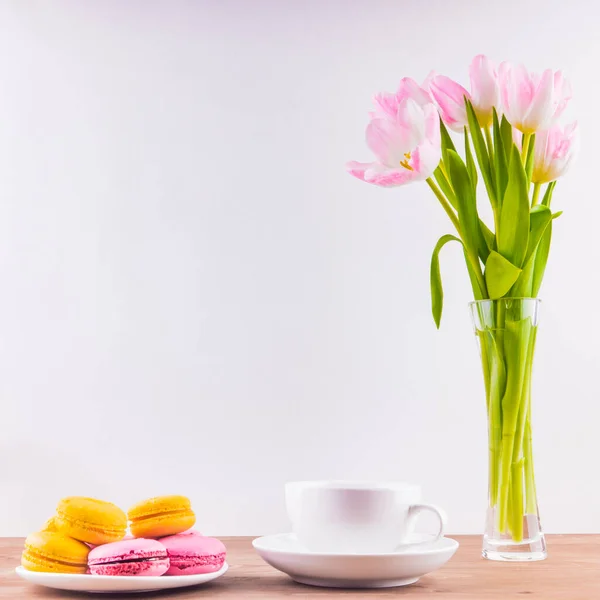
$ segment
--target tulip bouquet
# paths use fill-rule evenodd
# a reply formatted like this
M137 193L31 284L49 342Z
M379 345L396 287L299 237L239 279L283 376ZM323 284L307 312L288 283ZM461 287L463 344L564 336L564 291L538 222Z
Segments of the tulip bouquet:
M538 516L531 446L531 370L537 326L538 295L549 254L553 222L562 212L552 212L551 205L557 179L566 172L575 154L578 140L577 123L564 126L557 123L571 96L570 87L560 71L547 70L539 75L505 62L496 67L486 56L478 55L470 64L470 91L444 75L430 74L421 86L408 77L401 80L397 93L376 93L365 140L376 158L372 163L349 162L347 168L352 175L368 183L391 188L424 179L443 208L455 231L441 237L432 252L430 279L433 318L439 328L442 313L443 293L439 262L439 251L450 241L461 243L474 297L472 309L482 357L488 415L489 449L489 503L484 554L491 558L514 558L529 542L527 559L545 557L545 547ZM486 195L490 205L489 225L482 219L478 199ZM497 548L511 546L516 551L502 554ZM460 140L463 156L456 150Z

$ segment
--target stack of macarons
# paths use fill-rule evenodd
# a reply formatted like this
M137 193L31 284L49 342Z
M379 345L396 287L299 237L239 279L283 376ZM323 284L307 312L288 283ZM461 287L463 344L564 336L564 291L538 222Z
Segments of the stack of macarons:
M191 575L220 571L225 561L226 548L218 539L203 536L192 528L196 520L189 499L183 496L162 496L148 499L133 506L127 514L114 504L86 497L68 497L60 501L55 516L48 520L40 531L27 536L22 557L22 566L27 570L60 573L89 573L93 575L130 576ZM128 520L131 534L127 535Z

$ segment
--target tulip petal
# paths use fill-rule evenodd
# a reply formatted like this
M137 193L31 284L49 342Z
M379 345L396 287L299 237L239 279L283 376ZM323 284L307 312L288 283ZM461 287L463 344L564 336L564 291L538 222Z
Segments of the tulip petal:
M565 126L564 131L565 136L568 136L570 139L579 138L579 132L578 123L579 122L575 121L574 122Z
M548 69L543 73L538 86L530 102L529 108L523 120L523 124L524 132L529 133L545 129L550 125L553 113L553 103L554 79L552 70Z
M493 107L499 106L499 91L496 71L491 61L485 55L478 55L473 60L469 68L472 102L480 123L485 126L491 124L493 112Z
M511 63L505 61L499 65L498 74L500 89L501 99L503 111L510 123L514 125L516 113L514 111L512 92L514 86L512 82L512 67Z
M397 117L397 123L405 133L406 137L404 141L410 150L422 142L425 136L425 119L424 110L411 98L406 98L399 103Z
M409 141L404 140L404 128L398 127L397 123L384 119L377 118L371 121L367 127L366 132L366 142L368 146L377 158L379 162L391 168L396 167L403 159L404 153L408 152L412 149Z
M425 138L433 145L441 145L441 134L439 118L439 114L433 104L429 104L424 107L423 110L425 122Z
M553 119L555 121L561 116L572 96L572 93L570 83L564 77L561 71L557 71L554 75L554 95L555 107Z
M553 145L552 158L556 163L561 175L565 173L571 163L577 156L579 149L579 132L577 122L566 126L561 133L558 127L559 137L555 142L553 139Z
M368 163L362 163L355 161L351 161L346 164L346 169L348 173L361 180L365 181L365 171L369 169L374 167L377 163L372 162Z
M544 178L548 168L546 157L548 156L548 150L549 132L546 131L536 133L534 156L534 163L532 177L533 182L539 182Z
M554 125L549 129L536 134L534 165L532 179L533 183L546 183L552 181L565 174L577 154L579 137L577 123L572 123L563 129L558 125Z
M423 82L421 86L422 89L426 90L430 97L431 99L431 82L433 78L437 76L437 73L433 70L428 73L428 74Z
M525 115L534 97L536 89L535 84L524 65L520 64L514 67L512 74L512 85L514 86L512 92L514 100L515 110L521 115Z
M462 131L467 124L467 116L464 98L471 98L469 92L459 84L447 77L442 75L438 75L433 78L430 85L431 93L440 110L441 117L449 127L456 131Z
M415 174L414 180L424 180L432 176L434 171L439 165L441 158L441 146L438 144L432 144L428 142L425 142L413 151L411 165L413 167Z
M417 178L417 173L403 168L397 169L387 169L376 164L373 168L369 169L365 172L365 181L383 187L393 187L406 184L411 182Z
M418 105L423 106L432 102L430 95L426 88L419 86L416 81L408 77L404 77L400 83L396 95L397 100L401 101L407 98L412 98Z
M501 63L499 70L498 78L500 89L503 112L513 127L529 134L547 129L556 121L565 108L571 97L571 91L570 86L560 71L545 70L541 75L530 73L521 65L513 66L509 63Z
M528 72L523 65L513 65L507 62L503 62L500 66L499 71L499 79L503 109L510 123L515 127L521 129L523 121L535 93L535 89Z
M351 175L366 182L385 187L397 186L429 178L438 166L441 158L441 139L439 114L427 91L422 88L412 79L406 78L401 81L398 92L394 95L385 93L381 93L374 96L376 111L366 130L366 141L376 158L374 162L365 163L353 161L347 163L346 168Z
M394 94L387 92L381 92L373 95L373 101L376 109L374 115L375 118L388 118L395 119L398 108L398 100Z

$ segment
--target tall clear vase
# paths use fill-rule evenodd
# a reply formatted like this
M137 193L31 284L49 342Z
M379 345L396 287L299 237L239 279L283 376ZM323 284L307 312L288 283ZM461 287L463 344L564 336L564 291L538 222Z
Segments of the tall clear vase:
M547 557L545 538L540 525L534 471L531 428L531 377L541 300L533 298L503 298L498 300L484 300L471 303L470 308L481 355L485 386L488 423L489 459L488 506L482 554L485 558L502 561L526 561L541 560Z

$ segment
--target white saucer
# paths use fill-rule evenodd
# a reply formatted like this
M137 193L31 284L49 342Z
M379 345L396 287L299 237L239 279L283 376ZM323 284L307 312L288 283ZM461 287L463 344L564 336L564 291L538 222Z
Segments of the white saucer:
M107 576L80 574L71 574L49 573L29 571L20 566L15 569L17 574L24 579L35 584L56 589L85 592L96 592L100 593L113 592L129 593L134 592L145 592L199 585L220 577L229 569L226 561L219 571L205 574L176 576Z
M415 534L414 538L415 544L410 544L401 550L383 554L343 554L310 552L299 544L294 534L279 534L258 538L253 541L254 547L263 560L275 568L287 574L294 580L300 583L317 586L343 588L381 588L408 585L416 582L420 577L441 567L454 555L459 545L457 541L447 538L416 545L417 541L433 540L433 536Z

